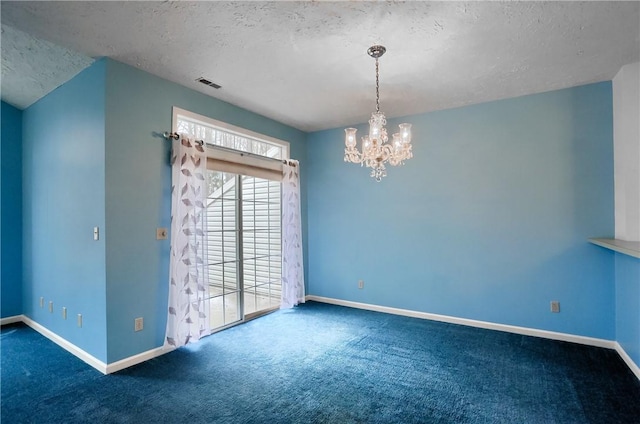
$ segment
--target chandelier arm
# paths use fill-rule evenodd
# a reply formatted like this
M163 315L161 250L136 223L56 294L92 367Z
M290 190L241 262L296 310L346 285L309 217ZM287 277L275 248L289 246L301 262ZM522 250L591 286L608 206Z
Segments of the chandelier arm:
M344 158L346 162L357 163L363 164L363 154L359 152L357 148L353 147L355 148L345 148L345 158Z
M393 158L393 151L391 145L387 144L383 144L381 147L381 151L379 156L382 158L383 163L388 161L392 156Z

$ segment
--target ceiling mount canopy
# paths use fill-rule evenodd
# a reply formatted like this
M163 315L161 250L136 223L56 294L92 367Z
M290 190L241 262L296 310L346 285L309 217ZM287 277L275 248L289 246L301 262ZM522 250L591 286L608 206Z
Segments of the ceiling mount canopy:
M386 47L379 45L375 45L370 47L367 51L368 54L372 57L376 59L380 58L386 51Z
M368 167L372 168L370 176L379 182L387 175L385 162L393 166L403 165L405 160L412 158L411 131L411 124L405 123L399 125L399 132L392 135L392 144L388 143L387 131L385 127L386 119L384 113L380 112L379 101L379 59L386 51L386 47L379 45L375 45L366 50L368 54L375 59L376 79L376 111L372 113L369 123L369 134L362 137L362 153L357 149L356 128L345 128L345 162L359 163Z

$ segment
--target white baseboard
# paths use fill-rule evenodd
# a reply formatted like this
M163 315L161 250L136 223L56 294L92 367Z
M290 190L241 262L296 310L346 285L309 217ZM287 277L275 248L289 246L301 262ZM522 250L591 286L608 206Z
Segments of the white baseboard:
M632 359L626 352L618 342L615 342L615 349L627 365L636 376L640 381L640 368Z
M5 325L24 321L24 315L15 315L17 316L13 316L0 319L0 325Z
M130 357L108 364L106 368L106 374L114 373L121 370L157 357L169 352L176 348L170 348L158 347L153 349L152 349Z
M67 351L102 373L107 374L113 373L167 353L174 349L167 349L160 347L108 364L105 363L43 326L23 315L18 316L4 318L0 320L1 325L19 322L22 322Z
M555 340L564 341L616 350L626 364L640 381L640 368L626 352L618 342L614 341L549 331L482 321L468 319L403 309L382 306L311 295L306 296L307 301L308 300L373 311L444 322L500 331Z
M23 322L30 327L42 335L55 343L75 356L82 360L86 363L104 374L107 374L107 365L103 362L93 356L50 330L25 316L23 318Z
M512 333L570 342L612 349L616 349L616 342L611 340L601 339L536 329L489 322L423 312L369 304L316 296L310 295L306 299L320 302L392 314L444 322Z

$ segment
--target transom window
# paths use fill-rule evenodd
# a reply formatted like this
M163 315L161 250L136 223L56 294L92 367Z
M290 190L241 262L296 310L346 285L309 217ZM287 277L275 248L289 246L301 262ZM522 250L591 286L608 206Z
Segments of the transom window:
M288 143L222 122L178 108L174 108L175 131L181 134L185 134L197 140L201 140L208 145L221 147L260 156L276 159L288 159Z

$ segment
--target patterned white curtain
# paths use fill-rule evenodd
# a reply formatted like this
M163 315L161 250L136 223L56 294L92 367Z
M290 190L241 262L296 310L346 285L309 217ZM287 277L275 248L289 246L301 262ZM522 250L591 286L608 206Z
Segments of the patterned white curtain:
M204 259L206 250L206 216L205 201L207 194L206 175L206 156L203 146L182 136L180 140L174 140L171 160L172 166L171 238L169 300L165 347L180 347L210 334L210 327L207 311L206 291L208 278L207 269Z
M304 275L302 241L299 173L299 162L292 160L283 165L282 193L282 288L281 309L290 308L305 301Z

